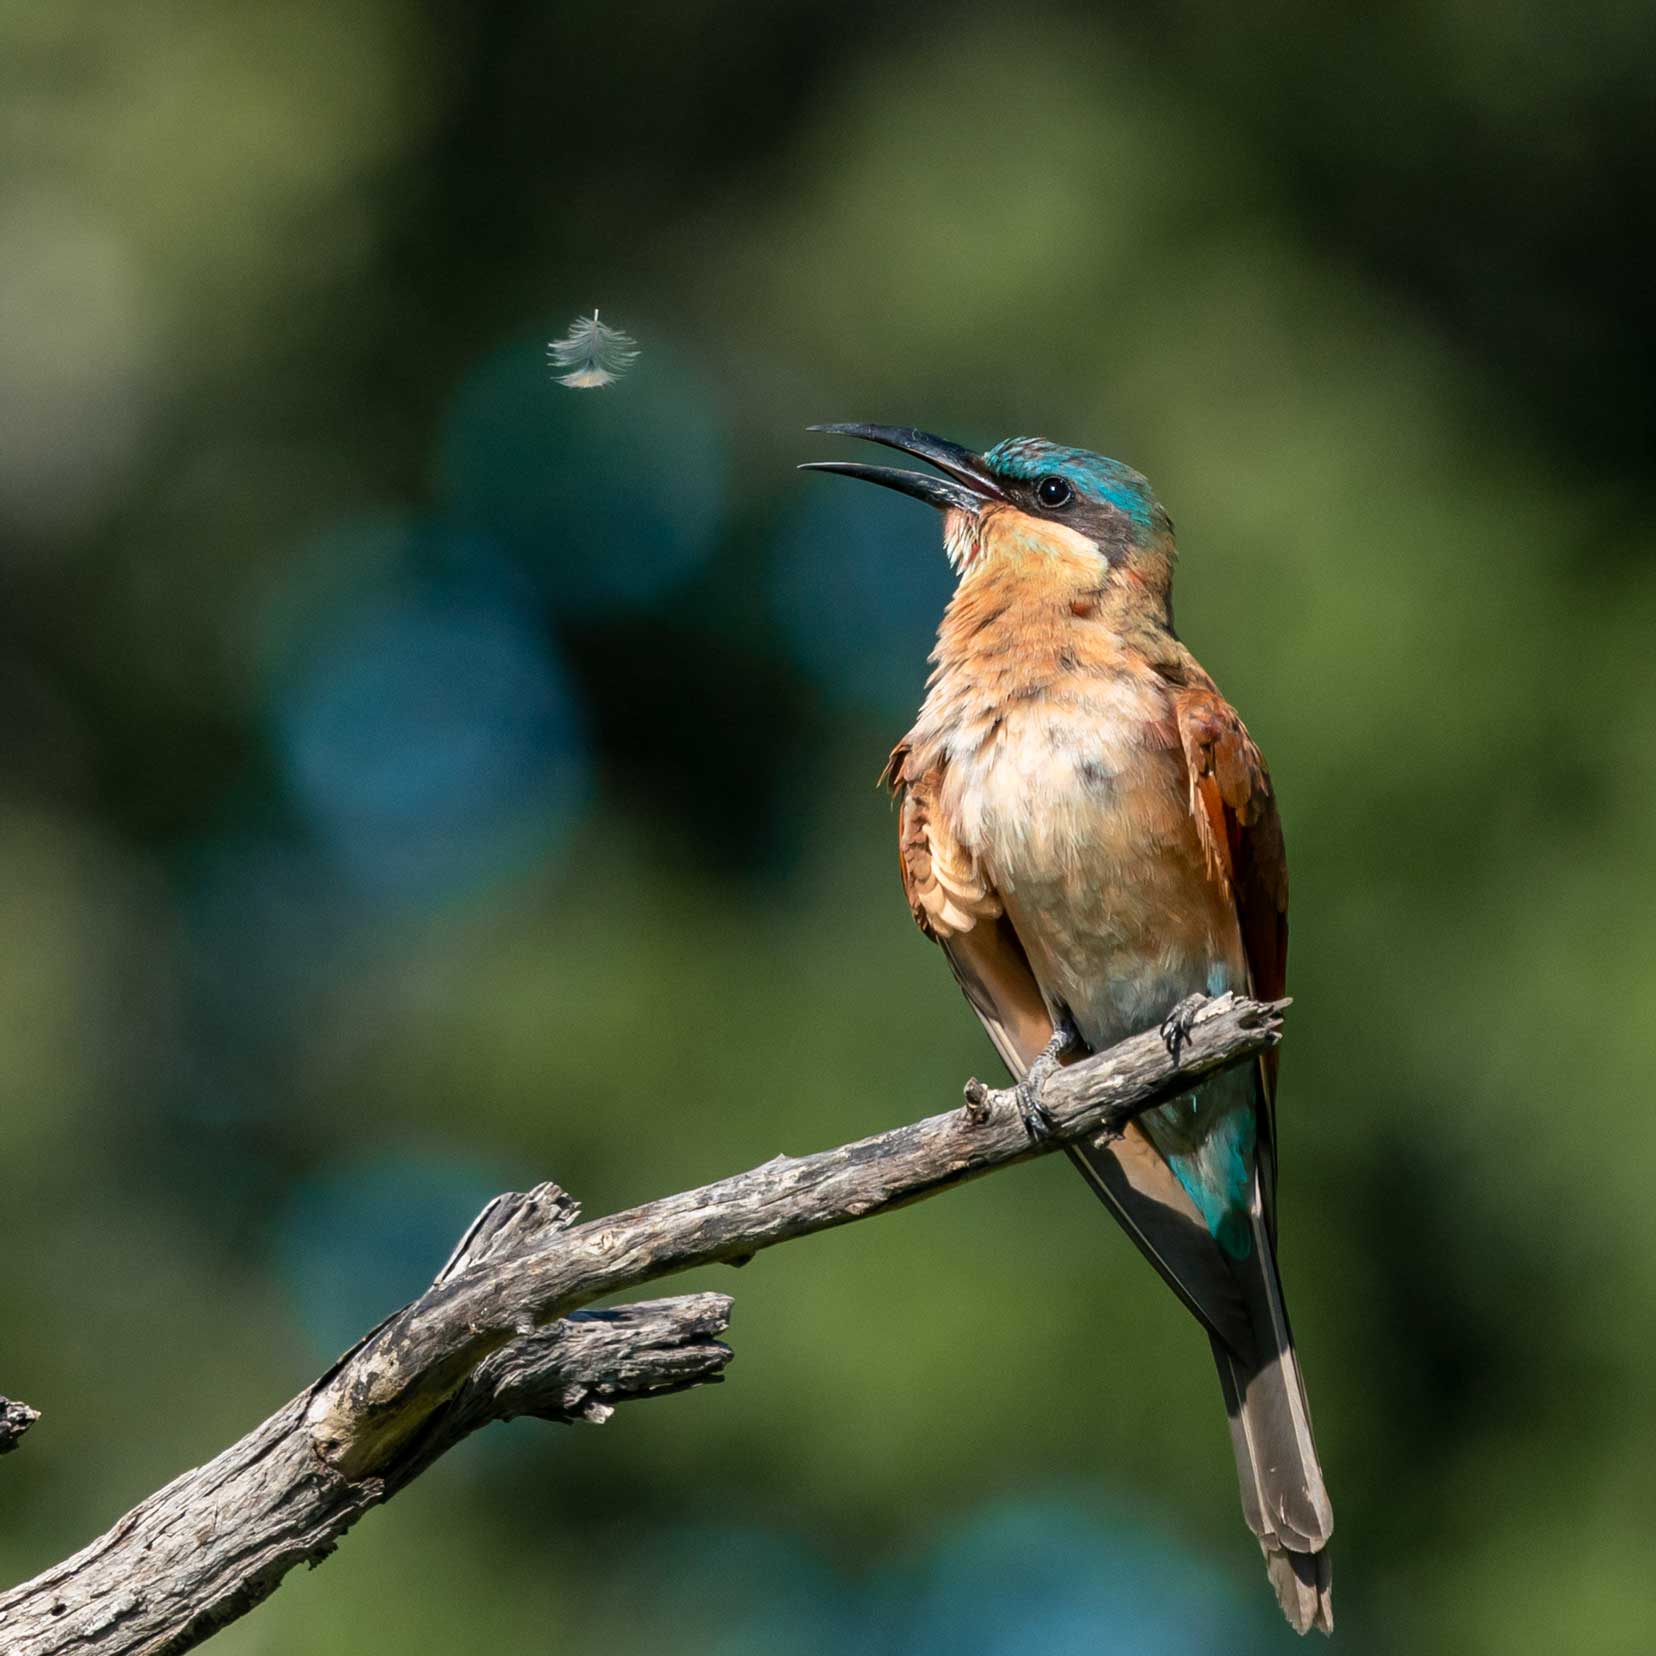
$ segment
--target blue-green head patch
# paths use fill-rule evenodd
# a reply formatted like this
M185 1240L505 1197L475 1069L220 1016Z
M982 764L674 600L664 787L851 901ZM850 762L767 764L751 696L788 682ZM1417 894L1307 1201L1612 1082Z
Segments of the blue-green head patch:
M983 455L985 466L1008 486L1020 506L1061 521L1067 514L1079 519L1077 527L1090 529L1099 519L1106 528L1124 518L1133 540L1143 540L1172 527L1145 477L1123 463L1082 449L1065 447L1038 438L1020 437L1002 441Z

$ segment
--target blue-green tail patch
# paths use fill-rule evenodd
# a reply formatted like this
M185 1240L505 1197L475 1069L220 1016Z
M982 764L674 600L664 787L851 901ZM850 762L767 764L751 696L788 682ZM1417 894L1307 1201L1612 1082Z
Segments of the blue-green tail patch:
M1250 1214L1257 1127L1252 1107L1231 1107L1215 1121L1193 1150L1168 1153L1168 1163L1222 1249L1233 1258L1246 1259L1253 1249ZM1163 1109L1194 1109L1196 1099L1175 1105Z

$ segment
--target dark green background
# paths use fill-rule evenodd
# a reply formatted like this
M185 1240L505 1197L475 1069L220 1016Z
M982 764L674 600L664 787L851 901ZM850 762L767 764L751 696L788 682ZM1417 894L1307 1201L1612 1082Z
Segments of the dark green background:
M947 579L932 518L911 503L792 471L850 446L803 434L810 420L909 421L972 444L1029 432L1114 453L1150 474L1180 527L1180 630L1245 713L1277 773L1294 873L1293 1016L1283 1066L1283 1261L1336 1509L1337 1636L1351 1652L1647 1651L1652 1643L1654 1127L1647 1094L1655 789L1647 207L1656 40L1649 7L1438 0L1357 14L1326 5L474 7L415 0L24 4L0 10L0 1383L46 1416L0 1473L0 1577L33 1574L252 1424L428 1275L489 1192L555 1176L596 1213L947 1106L990 1051L902 904L877 769L917 703ZM606 1429L498 1428L454 1456L213 1648L229 1652L1249 1652L1288 1648L1241 1517L1206 1342L1057 1160L707 1278L738 1296L729 1384L623 1413ZM596 303L645 350L618 388L575 394L547 377L543 343Z

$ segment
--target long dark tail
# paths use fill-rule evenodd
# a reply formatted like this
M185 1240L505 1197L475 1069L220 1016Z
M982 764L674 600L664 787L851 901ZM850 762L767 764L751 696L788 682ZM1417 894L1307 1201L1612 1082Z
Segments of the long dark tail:
M1297 1632L1332 1630L1329 1540L1333 1525L1331 1507L1318 1462L1305 1395L1256 1178L1250 1254L1242 1261L1223 1253L1168 1167L1134 1123L1118 1138L1101 1138L1071 1147L1071 1158L1132 1239L1208 1330L1224 1392L1246 1520L1261 1544L1269 1578L1287 1618Z
M1257 1213L1253 1224L1254 1246L1250 1259L1232 1264L1243 1288L1254 1335L1255 1353L1243 1358L1215 1334L1210 1336L1228 1415L1245 1516L1264 1553L1269 1578L1286 1617L1297 1632L1332 1631L1331 1574L1328 1546L1333 1526L1331 1506L1317 1457L1304 1386L1293 1344L1269 1236Z

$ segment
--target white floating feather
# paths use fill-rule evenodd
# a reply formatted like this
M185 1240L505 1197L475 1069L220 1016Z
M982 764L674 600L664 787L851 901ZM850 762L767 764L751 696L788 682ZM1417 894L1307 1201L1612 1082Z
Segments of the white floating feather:
M611 384L635 362L641 351L626 333L601 323L596 306L591 317L576 317L566 338L548 343L549 362L556 369L569 370L559 375L559 383L572 388L600 388Z

